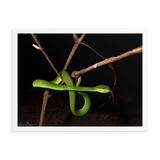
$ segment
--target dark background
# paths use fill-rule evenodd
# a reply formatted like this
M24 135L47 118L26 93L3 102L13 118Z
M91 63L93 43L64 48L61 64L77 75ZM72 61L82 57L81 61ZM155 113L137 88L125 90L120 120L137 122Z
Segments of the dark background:
M44 122L45 126L142 126L142 53L138 53L120 60L112 63L117 75L117 81L114 92L115 97L114 102L109 98L109 94L89 93L92 105L90 111L84 116L80 117L76 117L70 113L68 98L68 91L50 91L52 96L48 102ZM34 48L32 44L36 44L31 34L18 34L18 110L18 126L26 126L28 123L32 125L37 126L39 122L40 115L43 98L44 89L36 89L32 87L32 82L36 79L44 79L50 81L57 77L54 71L46 59L42 52ZM107 58L117 56L142 45L142 34L86 34L86 35L82 42L92 47L104 57ZM37 37L58 71L62 70L73 46L74 42L72 34L36 34ZM80 70L85 68L102 60L97 54L87 47L83 45L79 45L67 69L70 75L75 70ZM95 86L101 84L109 85L112 89L114 82L114 73L108 65L104 65L82 75L82 86ZM83 99L77 95L78 106L83 106ZM109 100L107 104L99 108L105 101ZM79 38L82 34L78 34Z

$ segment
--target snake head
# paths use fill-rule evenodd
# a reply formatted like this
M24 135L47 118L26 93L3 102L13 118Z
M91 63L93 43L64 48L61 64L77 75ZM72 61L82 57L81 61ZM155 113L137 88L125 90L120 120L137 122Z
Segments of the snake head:
M105 85L99 85L95 87L97 92L102 93L106 93L110 92L110 87Z

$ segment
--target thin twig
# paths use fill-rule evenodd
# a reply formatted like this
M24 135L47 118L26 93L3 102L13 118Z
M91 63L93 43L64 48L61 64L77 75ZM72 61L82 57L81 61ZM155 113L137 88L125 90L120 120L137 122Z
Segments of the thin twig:
M67 68L76 50L83 39L84 39L85 35L86 34L82 34L80 38L77 38L79 37L75 34L73 34L73 38L75 42L75 43L71 51L67 60L63 69L66 70L67 70ZM63 82L62 80L61 85L64 84L64 80Z
M104 57L96 51L94 49L88 45L82 42L81 43L81 44L86 46L92 50L103 59L107 59Z
M34 43L33 46L34 47L36 47L34 48L41 50L39 51L43 51L42 52L52 67L56 73L61 79L63 82L63 79L56 68L52 62L44 49L38 40L36 35L35 34L31 34L33 38L34 39L38 46L37 47Z
M113 86L111 91L113 91L110 93L113 93L116 83L117 79L117 75L112 64L111 63L107 65L112 69L113 73L114 71L114 76L115 78ZM99 56L103 59L105 60L107 58L104 57L99 53L93 49L93 48L86 44L82 42L80 43L83 45L84 45L92 50ZM104 103L102 105L97 108L99 108L105 105L109 100L112 96L112 94L110 94L109 99Z
M76 72L75 75L76 76L78 76L87 72L91 70L104 65L109 64L124 58L132 55L137 53L141 53L142 51L142 46L139 47L134 49L124 53L124 54L121 55L116 57L111 57L102 61L101 61L86 68Z
M113 95L112 95L117 81L117 75L112 64L108 64L109 66L113 71L115 76L115 80L113 86L108 100L98 107L99 108L103 106L107 103L108 103L108 102Z
M75 41L79 38L78 37L76 34L73 34L73 38Z
M86 34L82 34L80 38L77 38L79 37L75 34L73 34L73 37L75 41L75 43L71 51L69 56L63 69L66 70L67 70L67 68L76 50L83 39L84 39L85 35Z
M121 55L116 57L112 57L108 59L104 59L106 58L104 57L96 51L93 48L86 44L82 42L81 43L81 44L86 46L92 50L103 59L105 60L103 61L102 61L97 64L97 63L87 68L80 71L75 72L75 76L79 76L80 74L84 74L84 73L89 71L95 68L99 67L103 65L108 64L111 69L113 70L115 76L114 85L113 83L112 93L113 93L116 83L117 79L117 75L112 64L111 63L113 62L121 59L136 53L141 53L142 51L142 46L139 47L129 51ZM97 108L99 108L105 105L109 100L112 96L112 94L110 94L108 101L107 101L100 106Z
M55 67L47 54L42 46L38 40L36 35L35 34L31 34L33 38L37 44L38 45L33 44L33 48L34 47L39 50L42 51L42 52L52 67L57 74L61 79L63 82L63 79L56 68ZM43 100L41 112L39 124L39 126L42 126L43 125L43 121L44 117L47 104L47 102L50 96L51 98L51 95L50 95L48 90L46 88L45 91L43 95Z

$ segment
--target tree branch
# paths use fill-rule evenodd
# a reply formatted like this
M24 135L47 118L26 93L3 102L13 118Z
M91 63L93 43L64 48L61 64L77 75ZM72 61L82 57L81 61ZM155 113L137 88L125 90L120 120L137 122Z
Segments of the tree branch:
M112 93L113 93L116 84L116 81L117 81L117 75L112 64L111 63L108 64L109 67L112 69L113 72L114 72L115 80L114 80L114 83L112 88L112 90L111 90L112 92L110 93L110 96L107 102L107 101L97 108L99 108L105 105L109 100L112 97ZM81 42L82 45L86 46L86 47L90 48L91 50L94 51L97 55L100 56L100 57L105 60L106 58L101 55L101 54L96 51L91 47L90 46L82 42ZM73 78L77 77L75 75L74 76L72 75ZM76 73L76 72L73 72ZM78 77L78 76L77 76Z
M79 37L75 34L73 34L73 38L75 41L75 43L71 51L69 56L63 69L66 70L67 70L67 68L76 50L83 39L84 39L85 35L86 34L82 34L80 38L77 38Z
M96 51L91 47L88 45L82 42L81 43L81 44L89 48L93 51L103 59L105 59L105 57L104 57Z
M61 79L63 82L63 79L54 65L47 54L42 46L38 40L36 35L35 34L31 34L33 38L34 39L38 46L37 47L34 43L33 46L34 47L36 47L34 48L41 50L39 51L43 51L42 52L50 64L52 68L53 68L56 73Z
M101 61L86 68L76 72L75 75L76 76L78 76L87 72L91 70L104 65L109 64L124 58L128 56L130 56L137 53L141 53L142 51L142 46L139 47L134 49L124 53L124 54L121 55L116 57L111 57L102 61Z
M48 100L51 96L49 93L50 92L46 89L43 95L43 101L42 105L40 118L39 125L40 126L44 125L43 124L43 121L44 117L47 104Z
M33 48L34 47L39 50L42 51L42 52L52 67L57 74L61 79L63 82L63 79L56 68L55 67L47 54L42 46L38 40L36 35L35 34L31 34L33 38L37 44L38 45L33 44ZM44 125L43 124L43 121L44 117L47 104L48 100L51 96L49 93L49 92L46 88L45 91L43 95L43 101L42 105L40 118L39 125L40 126Z
M141 53L142 51L142 46L136 48L125 53L119 56L115 57L111 57L107 59L104 59L104 57L98 54L98 51L97 54L103 58L104 60L95 64L94 64L90 66L85 69L83 69L80 71L75 72L75 76L78 76L87 72L91 70L106 64L109 64L109 67L115 72L113 68L113 66L111 66L111 62L112 63L119 60L131 55L135 54L136 53ZM80 43L87 46L87 47L92 48L87 45L81 42L84 39L85 35L86 34L82 34L80 38L75 34L73 34L73 38L75 41L75 43L67 60L65 65L63 69L66 70L74 54ZM37 44L38 45L33 44L33 47L40 50L45 56L48 61L54 70L57 74L62 80L62 85L64 82L61 76L51 61L44 49L41 45L37 38L38 37L34 34L31 34ZM50 95L48 90L46 89L43 96L43 102L42 106L40 119L39 126L42 126L47 103L48 99L52 96ZM114 86L116 82L116 78L115 81ZM92 50L94 51L93 48Z

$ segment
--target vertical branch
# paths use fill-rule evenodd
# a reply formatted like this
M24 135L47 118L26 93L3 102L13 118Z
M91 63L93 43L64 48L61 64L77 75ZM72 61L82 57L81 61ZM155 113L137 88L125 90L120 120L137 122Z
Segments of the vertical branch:
M47 104L48 100L51 96L49 93L50 92L46 89L43 95L43 101L42 106L40 119L39 124L39 126L42 126L43 125L43 121L44 117Z
M31 34L33 38L37 44L38 45L33 44L33 48L34 46L35 48L41 50L39 51L43 51L42 52L52 67L56 73L61 79L63 82L63 79L56 68L53 64L49 57L42 46L38 40L36 35L35 34ZM39 126L42 126L43 125L43 121L44 117L47 104L49 97L51 97L51 95L50 95L48 90L46 89L43 95L43 100L41 112L39 124Z

